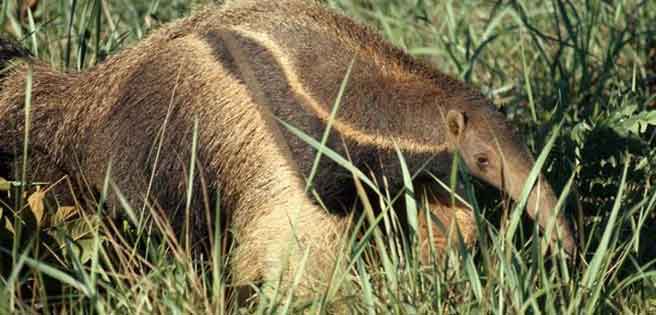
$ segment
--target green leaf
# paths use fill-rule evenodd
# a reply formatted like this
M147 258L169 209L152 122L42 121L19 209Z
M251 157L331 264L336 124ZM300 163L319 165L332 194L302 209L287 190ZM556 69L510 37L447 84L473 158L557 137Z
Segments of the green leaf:
M418 233L417 210L417 202L416 204L414 189L412 181L412 177L408 168L404 157L399 147L395 144L396 153L399 160L402 173L405 194L405 198L408 224L411 229L413 234L412 237L414 238Z
M92 233L98 229L100 222L100 218L95 215L90 215L85 218L81 218L69 221L65 223L59 224L56 228L65 233L66 235L75 241L92 236ZM65 241L59 237L52 235L57 239L61 240L60 244L63 246Z
M55 213L50 219L50 225L53 226L57 226L61 224L74 215L78 212L77 208L73 206L62 206L64 207L59 207Z
M18 181L10 181L4 178L0 177L0 191L7 191L11 190L12 187L31 186L41 186L49 184L48 182L30 182L28 186L26 182Z
M630 134L639 135L645 132L650 125L656 126L656 110L647 111L643 111L639 113L635 113L637 106L635 105L630 105L617 112L613 113L605 123L619 134L625 136Z
M11 188L11 182L10 182L5 179L1 177L0 178L0 191L9 191Z
M71 248L74 255L78 257L81 263L85 263L93 257L94 249L94 233L98 230L100 223L100 218L96 215L89 216L66 222L57 224L57 231L54 230L49 233L57 243L57 244L61 250L67 246L67 242L71 242L74 244ZM104 239L100 239L101 244Z
M94 250L94 242L95 242L94 238L86 238L75 241L75 246L71 247L73 252L79 259L80 263L84 264L90 260L93 256ZM102 245L103 240L100 238L100 242Z

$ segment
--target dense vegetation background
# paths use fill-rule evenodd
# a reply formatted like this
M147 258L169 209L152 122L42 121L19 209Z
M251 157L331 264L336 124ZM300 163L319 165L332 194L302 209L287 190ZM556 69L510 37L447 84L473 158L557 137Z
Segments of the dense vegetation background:
M477 85L519 126L536 156L555 139L543 168L577 223L582 257L575 263L559 254L546 256L532 224L526 224L514 235L505 235L504 225L516 210L497 192L464 176L470 200L481 217L479 244L473 251L453 252L430 268L419 268L406 253L393 251L392 264L380 264L378 252L387 250L364 240L353 240L353 250L347 255L353 266L346 298L338 302L361 313L537 313L656 313L656 1L582 1L510 1L472 0L455 1L397 0L366 1L331 0L324 3L377 28L384 36L416 57L429 59L445 72ZM83 212L77 207L44 202L49 184L23 186L19 176L0 184L0 189L13 193L0 204L0 312L41 313L251 313L294 312L305 307L317 312L326 311L328 298L300 301L283 296L255 299L236 305L235 292L225 283L227 247L207 260L193 261L176 250L163 234L146 218L136 222L105 222L93 206ZM99 63L168 21L186 16L207 1L55 0L3 0L0 20L3 36L15 38L39 58L64 71L80 71ZM515 247L503 246L510 236ZM386 240L391 250L398 240ZM25 188L28 198L17 198ZM127 205L120 211L132 212Z

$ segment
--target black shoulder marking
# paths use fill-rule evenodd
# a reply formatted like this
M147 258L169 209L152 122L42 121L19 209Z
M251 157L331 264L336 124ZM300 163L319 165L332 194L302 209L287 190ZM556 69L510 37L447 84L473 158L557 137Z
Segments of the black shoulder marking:
M236 78L240 79L238 66L232 52L228 48L222 37L222 34L216 31L212 31L205 35L205 40L213 50L217 61L222 64L229 73L233 74Z

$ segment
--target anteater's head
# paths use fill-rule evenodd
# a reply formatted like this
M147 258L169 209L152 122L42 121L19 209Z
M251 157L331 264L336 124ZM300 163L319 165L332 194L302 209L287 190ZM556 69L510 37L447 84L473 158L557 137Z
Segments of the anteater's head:
M523 141L517 136L503 115L481 98L464 104L459 104L448 109L445 113L445 118L449 142L452 149L458 152L472 175L490 184L507 193L515 200L519 199L528 177L534 165L534 160ZM538 222L543 229L547 228L550 220L554 218L554 209L557 203L557 198L544 176L540 175L528 196L527 207L529 215ZM561 236L560 240L563 247L570 255L576 251L576 245L570 222L562 212L555 217L555 224L550 225L558 228ZM552 230L552 239L555 243L558 239L556 231Z

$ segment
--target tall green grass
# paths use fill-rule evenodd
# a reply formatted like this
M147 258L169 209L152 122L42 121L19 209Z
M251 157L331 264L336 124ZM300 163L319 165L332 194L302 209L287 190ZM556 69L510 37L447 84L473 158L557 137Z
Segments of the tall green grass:
M408 244L413 236L400 233L392 201L403 197L415 212L423 206L422 200L412 200L412 178L399 155L407 190L390 192L380 183L375 183L343 157L325 147L323 139L311 139L283 121L282 125L351 172L359 186L374 190L376 199L361 193L363 207L385 209L378 215L368 211L368 217L354 217L355 232L348 235L348 250L342 258L349 267L349 274L335 274L332 285L342 287L341 295L331 291L307 301L279 294L272 298L255 287L256 296L237 303L239 290L230 287L227 275L230 249L216 221L213 239L214 256L198 260L184 254L189 241L179 243L156 210L122 202L118 210L127 218L122 222L99 220L105 196L115 189L109 175L96 205L79 212L47 202L39 213L39 201L0 204L0 270L0 313L114 314L171 313L261 314L328 311L337 304L358 313L375 314L531 313L538 314L617 313L656 313L656 126L656 63L648 56L656 56L656 2L650 1L462 1L358 1L332 0L325 3L377 28L385 37L419 58L427 58L442 70L478 86L518 127L542 165L541 169L560 194L559 205L576 218L581 250L579 260L566 259L561 253L547 254L545 239L533 224L522 221L521 208L513 208L502 195L454 168L454 178L462 182L476 216L480 235L476 248L451 251L430 266L420 266ZM141 38L160 24L189 14L204 1L134 1L76 0L42 1L36 11L19 18L14 0L3 1L0 22L7 36L15 37L35 55L58 68L73 71L87 69ZM14 195L20 194L28 168L16 175Z

